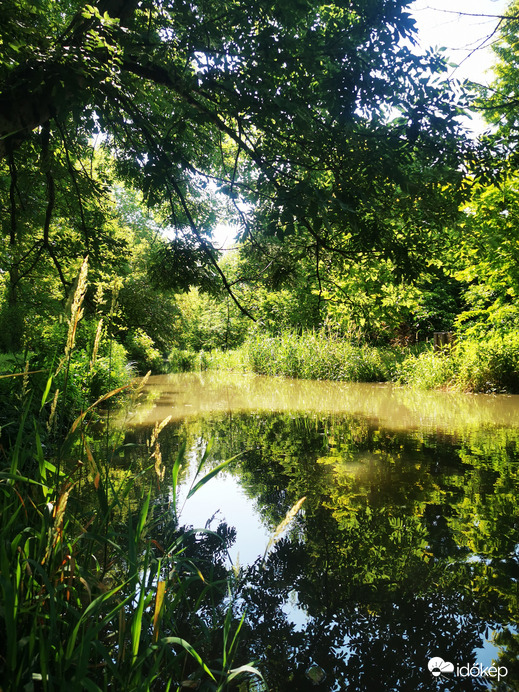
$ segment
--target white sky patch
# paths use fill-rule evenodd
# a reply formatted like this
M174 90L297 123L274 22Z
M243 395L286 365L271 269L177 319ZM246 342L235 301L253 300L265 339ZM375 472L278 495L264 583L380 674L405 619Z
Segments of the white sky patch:
M410 5L411 12L417 24L419 46L424 50L428 47L444 47L450 59L460 67L452 70L451 75L460 80L469 79L480 84L488 85L492 78L491 68L494 58L491 47L497 38L496 29L500 21L495 15L503 15L509 4L509 0L417 0Z
M415 0L409 8L416 22L418 30L418 45L423 52L429 47L444 48L450 61L457 66L451 69L449 76L460 81L467 79L481 85L488 86L493 80L492 66L496 60L491 47L498 38L498 30L500 19L510 4L510 0ZM471 119L464 119L464 125L478 135L490 128L480 115L474 114Z
M212 233L213 244L219 249L228 249L236 244L235 238L239 230L238 226L223 223L219 223L213 228Z

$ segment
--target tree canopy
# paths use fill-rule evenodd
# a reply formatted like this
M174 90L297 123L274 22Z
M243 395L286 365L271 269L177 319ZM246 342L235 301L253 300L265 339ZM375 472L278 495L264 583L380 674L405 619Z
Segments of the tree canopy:
M392 261L401 273L412 273L420 263L420 249L434 241L434 232L457 207L462 181L462 141L459 95L442 80L446 60L439 54L417 55L412 51L414 24L404 0L340 1L325 5L309 0L285 5L279 2L238 0L228 3L101 0L97 3L6 0L0 10L0 150L2 169L3 228L10 247L3 269L10 272L12 302L21 277L30 276L43 254L49 255L63 285L71 284L70 266L76 270L78 257L100 242L103 224L99 203L111 182L91 165L94 148L106 147L114 161L111 176L142 191L147 204L155 208L161 223L177 230L173 241L163 245L159 271L163 285L177 288L182 282L212 285L221 280L231 290L210 241L211 230L229 207L242 220L241 236L259 262L258 270L276 272L295 267L303 257L313 257L317 279L323 258L330 256L351 260L361 253L375 253ZM76 226L81 240L73 249L58 236L58 218ZM30 228L21 229L22 217L32 203L38 209ZM20 191L23 178L39 198L28 201Z

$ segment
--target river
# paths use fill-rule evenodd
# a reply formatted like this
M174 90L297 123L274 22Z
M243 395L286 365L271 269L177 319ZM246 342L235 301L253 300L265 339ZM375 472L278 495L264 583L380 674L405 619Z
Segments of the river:
M171 470L182 442L187 444L178 502L181 524L218 530L228 543L225 567L239 575L240 604L247 608L242 633L249 660L258 660L271 690L463 690L519 688L519 605L519 397L414 391L389 385L332 383L213 373L191 373L150 378L146 387L148 401L126 421L127 443L148 439L155 424L170 418L160 435L164 476L156 500L166 505L171 496ZM208 446L207 470L236 455L236 459L186 501L187 489ZM304 498L300 508L283 531L278 530L289 511Z

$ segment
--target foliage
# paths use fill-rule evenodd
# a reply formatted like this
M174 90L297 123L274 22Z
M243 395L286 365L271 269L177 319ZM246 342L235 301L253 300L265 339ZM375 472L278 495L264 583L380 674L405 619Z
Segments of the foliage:
M163 361L162 354L154 347L152 339L145 333L143 329L138 328L126 334L125 345L130 359L136 363L140 370L140 374L144 374L148 371L154 373L161 372Z
M43 689L63 689L72 683L88 689L166 689L194 684L200 689L217 691L232 688L234 682L260 675L251 665L233 667L235 658L242 656L238 636L243 620L235 615L235 579L224 563L235 532L222 524L213 532L180 527L175 503L151 502L152 486L164 483L167 466L175 499L178 481L185 475L184 447L178 445L173 458L162 454L159 436L170 419L156 425L145 444L126 444L122 430L95 432L98 405L109 406L121 388L105 393L93 405L74 389L90 381L85 372L77 375L84 353L76 350L76 334L86 290L86 265L84 261L73 302L64 354L54 371L40 382L27 370L22 378L5 378L18 388L18 411L13 410L11 420L2 420L3 441L0 468L0 651L0 678L5 692L42 685ZM188 497L205 485L228 461L207 471L208 447L198 464ZM90 354L90 372L97 376L104 365L96 350ZM142 392L144 383L135 384L127 406L133 410Z
M478 337L490 332L502 333L517 330L519 324L517 312L517 298L519 294L518 254L519 240L517 232L519 205L519 196L516 177L510 177L498 186L475 187L472 198L464 211L464 219L459 226L453 261L457 277L467 285L465 292L466 309L457 317L458 328L464 333Z
M453 347L448 347L437 353L430 348L417 355L411 353L405 357L396 370L396 380L422 389L439 388L454 388L469 392L500 393L519 393L519 339L516 333L495 334L491 333L481 339L469 338L460 339Z
M488 122L497 124L497 151L503 159L506 155L512 153L512 167L516 169L513 143L517 134L518 125L516 107L516 103L518 91L519 59L516 40L518 23L519 7L516 0L512 0L509 5L500 24L497 39L492 45L497 59L493 71L496 76L490 88L483 90L482 97L478 104L483 111Z
M167 366L168 372L173 373L204 369L206 366L206 354L202 351L196 352L196 351L173 348L169 353Z
M192 287L188 292L176 296L176 304L179 316L175 333L175 343L178 348L197 351L217 348L230 349L240 345L244 338L248 326L248 322L232 302L228 295L222 296L218 299L202 292L197 287Z
M56 469L55 461L46 456L40 441L41 432L37 427L32 446L40 464L33 478L26 477L12 450L11 466L3 471L0 492L2 514L0 559L2 567L2 632L0 636L3 653L0 669L4 689L14 691L40 680L46 689L63 689L64 681L95 689L114 685L126 689L164 689L172 684L181 686L183 680L196 680L200 689L223 690L234 677L255 674L253 667L233 668L240 626L231 617L233 603L226 604L232 584L222 564L234 534L224 526L203 536L188 529L180 529L167 507L150 506L150 489L134 499L135 469L130 466L117 478L107 472L114 459L106 459L106 466L83 444L90 471L85 477L79 466ZM83 486L82 495L92 492L97 499L98 507L78 505L74 487ZM157 458L158 442L156 438L149 453ZM166 592L178 594L173 598L165 597ZM223 651L219 640L223 631Z
M455 355L456 371L456 382L459 387L470 391L491 393L502 392L519 393L519 335L515 333L503 334L491 334L480 340L469 339L461 341Z
M270 337L261 333L252 336L245 345L249 365L253 372L269 375L279 375L309 379L323 379L372 382L388 380L388 373L383 351L374 348L353 346L350 342L322 332L308 332L300 336L290 332L286 332L277 337Z
M278 3L233 1L222 16L220 5L212 0L201 5L105 0L87 6L72 0L59 10L48 0L36 4L10 0L6 10L14 28L2 28L4 52L0 61L0 89L4 106L0 120L1 195L7 214L3 228L5 243L3 263L10 276L5 320L16 320L15 341L22 338L28 279L54 271L62 284L47 293L55 303L71 280L70 266L89 251L93 268L121 272L129 244L113 225L114 205L108 193L116 187L140 190L152 213L152 227L169 226L168 240L156 238L147 269L166 292L184 290L195 283L214 293L219 281L239 303L210 243L211 229L225 215L238 215L252 271L273 281L302 269L312 290L319 290L321 272L338 256L350 261L373 253L394 263L396 276L416 274L426 248L432 252L440 226L453 215L464 192L459 164L466 143L457 120L465 101L445 82L446 59L434 51L420 57L411 51L414 26L405 1L321 5L312 1L299 4L288 12ZM132 312L131 302L144 302L137 281L128 291L128 320L136 320L162 352L164 347L141 319L142 305ZM132 206L118 203L116 218Z
M455 369L454 358L450 352L446 349L438 353L429 347L419 353L408 353L397 368L395 374L395 380L399 383L404 383L420 389L446 388L454 385L454 373Z

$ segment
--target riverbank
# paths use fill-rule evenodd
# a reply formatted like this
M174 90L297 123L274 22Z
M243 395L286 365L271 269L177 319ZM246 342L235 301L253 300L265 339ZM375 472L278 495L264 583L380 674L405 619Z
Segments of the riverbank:
M409 347L379 347L353 344L335 336L313 331L299 335L288 331L276 337L259 334L249 338L240 348L233 351L212 351L198 356L201 369L220 369L296 378L358 382L393 382L421 389L451 389L460 391L490 393L519 393L519 335L513 333L491 335L479 340L474 338L460 339L455 346L435 352L431 344L424 343Z

